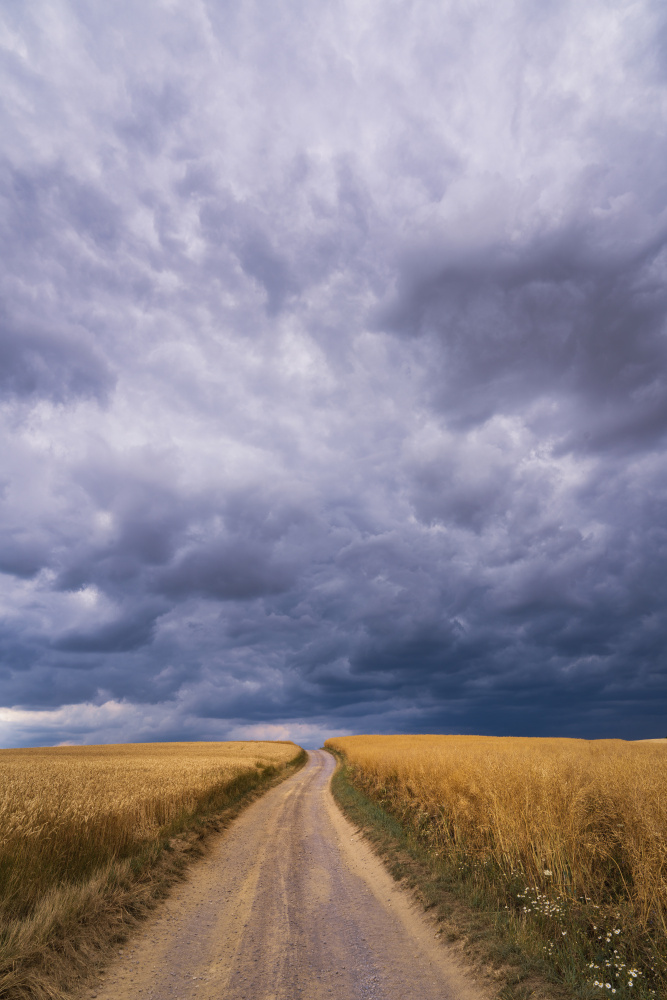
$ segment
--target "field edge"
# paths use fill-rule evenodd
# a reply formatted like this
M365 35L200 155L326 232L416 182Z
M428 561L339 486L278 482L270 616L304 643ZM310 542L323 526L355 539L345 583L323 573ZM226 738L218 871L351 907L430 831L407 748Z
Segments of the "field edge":
M225 830L236 817L255 800L300 770L308 760L307 751L299 747L299 752L281 768L269 767L230 791L229 800L222 809L194 816L188 824L166 835L161 843L120 861L114 861L82 885L64 887L49 894L35 918L25 921L0 938L0 1000L69 1000L83 995L98 978L114 949L126 941L132 932L168 895L173 885L185 877L190 866L206 853L213 838Z
M337 763L330 786L335 801L347 819L357 827L394 879L408 889L438 927L437 933L454 948L461 962L502 1000L581 1000L566 988L547 980L543 964L523 952L500 914L481 907L477 908L442 885L442 876L436 859L397 819L352 784L344 755L325 745L325 750L335 758Z

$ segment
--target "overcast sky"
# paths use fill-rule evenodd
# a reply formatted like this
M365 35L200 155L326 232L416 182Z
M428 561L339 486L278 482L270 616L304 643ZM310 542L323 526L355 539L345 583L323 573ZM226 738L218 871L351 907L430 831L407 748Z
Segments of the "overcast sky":
M0 745L286 736L311 746L337 733L409 731L633 738L667 736L667 7L647 0L321 0L4 0L1 13L0 314Z

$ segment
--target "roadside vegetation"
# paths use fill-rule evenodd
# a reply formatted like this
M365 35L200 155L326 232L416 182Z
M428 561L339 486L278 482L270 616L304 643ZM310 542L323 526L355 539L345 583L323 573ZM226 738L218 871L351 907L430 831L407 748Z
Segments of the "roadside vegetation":
M411 880L428 906L436 906L453 939L456 925L475 943L475 950L505 969L505 997L529 996L538 980L552 985L554 995L644 1000L667 997L667 746L658 743L444 736L361 736L330 739L324 746L340 755L344 766L334 778L334 794L352 820L366 830L392 862L395 875Z
M307 755L292 742L250 742L226 743L182 743L0 750L0 997L7 1000L55 1000L66 995L155 904L182 871L189 859L200 853L207 833L221 829L251 799L302 764Z

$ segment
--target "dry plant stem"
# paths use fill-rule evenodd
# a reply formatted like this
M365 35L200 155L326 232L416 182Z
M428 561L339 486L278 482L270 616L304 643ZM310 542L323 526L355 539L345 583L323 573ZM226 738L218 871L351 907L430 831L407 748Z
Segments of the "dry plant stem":
M667 978L665 916L667 909L667 749L663 745L602 741L425 736L401 737L368 736L333 739L325 745L346 755L353 784L395 818L450 869L487 907L503 909L535 947L537 940L556 978L583 995L662 996Z
M306 753L291 743L154 745L117 748L62 748L90 754L93 763L87 787L89 793L102 773L107 777L106 793L98 799L99 830L107 856L91 871L90 854L77 867L76 840L63 835L60 852L50 850L47 856L56 858L56 878L43 863L31 871L28 866L39 850L6 853L14 863L2 868L6 886L20 887L22 864L30 902L24 903L16 891L5 894L0 919L0 997L5 1000L65 1000L103 962L111 947L124 939L133 925L150 911L189 864L204 851L208 835L221 830L254 798L305 763ZM150 793L151 803L143 812L156 815L156 800L162 785L171 804L162 826L143 827L143 837L130 840L123 834L117 807L114 812L115 824L104 823L110 806L134 801L125 821L129 829L141 808L138 797L132 798L132 774L146 772L143 790ZM67 830L59 820L55 799L50 800L56 829ZM116 751L116 784L109 784L110 764ZM105 763L96 773L94 750ZM15 845L15 837L8 837L3 821L4 843ZM89 823L94 824L94 800L90 802ZM180 780L183 800L179 802L175 790ZM188 772L193 776L195 791L188 787ZM201 779L202 773L209 776L209 789ZM12 767L17 768L16 752L12 752ZM12 832L21 826L15 816ZM16 774L13 789L21 787ZM72 798L76 799L77 789L72 786ZM64 813L71 804L63 800ZM81 774L76 766L70 773Z

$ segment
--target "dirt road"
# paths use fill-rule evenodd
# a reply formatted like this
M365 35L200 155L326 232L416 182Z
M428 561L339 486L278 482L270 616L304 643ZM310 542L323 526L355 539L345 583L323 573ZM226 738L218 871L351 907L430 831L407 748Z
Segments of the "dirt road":
M429 926L339 812L327 787L335 762L326 752L314 751L305 768L251 805L221 837L209 855L191 869L189 876L123 950L96 991L98 1000L298 1000L480 1000L481 994L462 977Z

